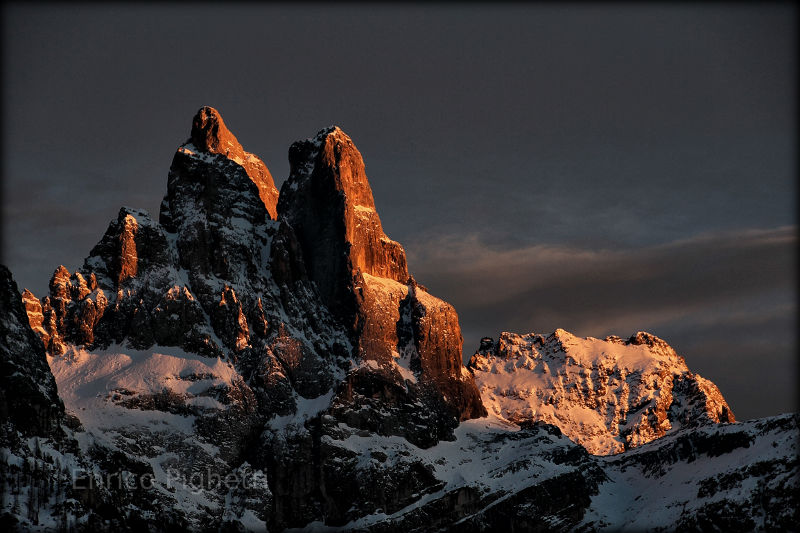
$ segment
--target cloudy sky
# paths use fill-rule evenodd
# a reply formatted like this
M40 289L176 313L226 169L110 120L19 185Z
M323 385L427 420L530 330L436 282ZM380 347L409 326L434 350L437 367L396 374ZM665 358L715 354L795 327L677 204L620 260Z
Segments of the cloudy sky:
M416 278L459 310L468 357L482 335L496 337L501 330L548 333L559 326L581 336L623 335L645 329L665 339L685 357L690 368L717 383L740 420L795 410L796 299L793 271L796 260L796 7L790 4L632 5L421 5L321 7L118 4L21 5L3 4L2 258L20 283L41 296L56 265L77 268L122 204L157 212L174 148L188 137L192 115L202 104L217 107L246 149L262 156L280 186L288 173L287 146L331 124L339 124L361 149L386 233L405 245Z

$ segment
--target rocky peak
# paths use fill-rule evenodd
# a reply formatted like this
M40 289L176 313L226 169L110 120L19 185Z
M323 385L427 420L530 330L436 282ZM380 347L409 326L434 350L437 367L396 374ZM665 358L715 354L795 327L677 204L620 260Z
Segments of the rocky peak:
M55 297L68 297L69 292L68 288L70 275L69 270L63 265L59 265L55 270L52 276L49 283L50 294Z
M283 185L278 205L279 215L288 221L294 229L302 246L310 278L316 282L323 300L349 325L354 322L354 278L360 273L407 283L409 278L405 254L401 245L386 236L376 211L362 156L348 135L334 125L322 130L313 138L294 143L289 149L290 177Z
M100 284L108 290L116 290L130 280L137 277L138 272L148 269L152 266L166 266L174 260L170 254L167 239L161 227L144 210L122 207L118 213L117 218L111 221L104 235L91 251L85 262L84 269L90 277L99 277ZM64 272L58 273L59 279L64 279ZM94 282L95 287L88 286L90 292L96 288L97 282ZM86 294L81 294L72 297L81 298ZM79 271L75 276L81 276Z
M203 276L213 275L230 281L237 274L263 275L264 264L251 264L255 249L266 244L264 233L266 220L275 219L278 192L266 167L257 157L243 150L216 110L204 106L194 118L191 138L176 150L168 176L167 192L162 202L159 220L164 229L179 236L177 244L181 266Z
M214 107L202 106L194 117L192 123L190 141L197 149L205 152L224 155L231 159L244 159L244 150L235 136L226 126L219 112Z
M240 167L256 187L258 192L258 196L272 219L276 219L276 207L279 194L272 177L267 167L259 157L245 150L231 131L226 126L219 112L212 107L204 106L198 110L193 119L190 138L178 149L178 153L202 160L206 163L223 164L228 161ZM220 160L213 157L203 157L204 155L221 156ZM228 172L236 172L229 169Z
M457 314L450 305L429 294L410 277L403 247L385 235L376 209L362 156L349 136L336 126L320 130L315 137L294 143L289 150L290 176L283 186L278 204L279 216L293 228L301 247L307 274L316 284L321 297L348 332L355 348L356 360L374 362L349 375L345 386L334 400L334 405L374 407L378 411L395 404L398 419L404 417L402 406L422 400L427 412L437 414L418 422L419 434L406 436L420 445L429 445L450 434L459 419L483 416L485 412L470 374L462 371L461 354L462 338ZM353 423L375 431L383 431L374 411L365 408L358 416L366 419ZM396 390L382 404L373 406L376 390Z
M375 208L361 156L346 134L334 128L291 148L293 173L281 198L282 218L273 221L255 183L218 118L208 111L199 114L192 138L174 154L158 223L143 211L123 207L77 273L60 267L54 275L51 294L41 301L44 335L59 365L58 378L69 380L77 368L65 363L76 353L103 360L122 354L157 359L177 351L179 363L203 382L213 366L232 378L207 390L214 398L196 399L198 412L180 403L181 395L203 391L199 384L182 386L184 371L170 367L169 375L158 375L159 391L138 380L123 386L128 397L113 403L114 384L104 383L102 390L111 391L111 400L88 398L105 412L125 413L132 407L202 414L193 427L230 456L242 453L245 442L258 443L247 455L269 469L276 488L272 529L301 526L316 517L317 502L327 510L340 505L334 493L319 488L327 478L338 484L338 477L319 469L320 461L329 461L328 439L368 433L402 438L413 445L426 448L454 437L460 420L486 415L474 380L461 363L462 336L454 307L432 296L409 276L402 247L386 237ZM295 450L319 450L319 461ZM348 512L350 494L344 494L340 514ZM349 316L339 311L339 295L346 302ZM30 321L38 320L36 305L30 305ZM182 446L180 455L193 456L196 450ZM151 452L127 448L130 455L146 455Z
M468 530L536 529L589 530L621 527L654 509L667 509L683 521L665 529L695 529L710 522L705 511L677 496L704 493L711 512L730 516L723 529L758 509L766 516L783 514L765 529L790 529L797 521L787 516L795 489L797 416L741 428L713 424L734 419L716 386L694 374L665 342L642 331L630 338L582 339L560 329L549 335L503 333L497 341L484 337L468 372L461 363L462 336L456 311L409 276L402 247L384 234L359 152L340 128L332 127L290 148L291 175L281 195L279 221L258 183L259 161L249 158L213 108L203 108L193 122L192 138L175 153L158 222L141 210L123 208L76 273L59 266L50 282L50 294L40 301L27 290L21 297L7 271L0 267L0 448L0 469L13 497L0 502L2 521L22 529L78 526L90 531L353 529L376 531L449 529ZM65 411L55 392L54 375L67 410L80 416L82 459L51 453L35 439L20 439L12 451L3 437L13 434L52 436ZM124 472L126 479L95 490L51 494L39 481L56 479L62 466L75 472L75 466L109 481ZM616 459L596 458L562 436L558 428L596 454L638 447ZM686 489L662 499L664 483ZM724 501L720 495L743 488L750 493ZM714 479L696 476L697 468L720 474ZM482 420L466 420L487 415L475 378L492 415ZM49 359L25 319L47 345ZM609 511L607 501L629 498ZM707 458L725 466L708 468Z
M556 425L570 438L595 454L617 453L649 442L679 428L711 423L734 422L734 416L718 389L713 383L689 371L683 358L664 341L649 333L639 332L626 341L614 336L605 339L579 338L561 328L549 335L502 333L497 343L485 337L469 364L481 393L484 405L492 412L512 422L523 425L540 421Z
M667 342L653 334L647 332L639 331L630 337L624 344L638 346L646 346L652 349L675 357L685 364L683 360Z

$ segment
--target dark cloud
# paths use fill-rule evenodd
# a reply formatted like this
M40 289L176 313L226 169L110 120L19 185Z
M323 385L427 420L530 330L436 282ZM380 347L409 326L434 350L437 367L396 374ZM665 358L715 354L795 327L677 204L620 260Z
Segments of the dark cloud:
M661 336L686 357L690 368L716 382L726 394L732 392L732 408L748 418L794 408L793 383L786 376L794 376L795 312L796 226L773 229L707 234L662 245L627 249L600 249L542 245L505 249L494 248L475 236L461 241L459 237L408 243L409 263L416 277L434 293L452 302L459 312L465 339L465 357L473 353L481 336L496 336L501 331L546 333L560 327L582 336L630 335L642 329ZM752 383L770 383L770 398L752 401Z
M737 302L720 303L721 312L714 316L713 309L706 313L695 313L673 322L660 325L658 330L686 359L692 370L715 381L732 407L737 418L741 420L797 410L797 330L796 301L784 291L769 291L762 294L762 299L775 301L754 306L752 301L745 298ZM725 313L726 308L730 309L736 306L749 311L738 313Z

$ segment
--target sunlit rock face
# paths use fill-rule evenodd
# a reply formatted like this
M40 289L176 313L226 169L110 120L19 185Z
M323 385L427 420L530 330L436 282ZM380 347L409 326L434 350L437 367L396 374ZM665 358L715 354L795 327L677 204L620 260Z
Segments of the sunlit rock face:
M29 292L23 297L28 321L47 345L56 378L61 382L68 409L78 415L97 446L124 452L142 473L175 471L187 478L196 459L217 474L235 472L248 460L258 476L268 471L272 485L260 498L256 520L278 529L320 519L321 508L334 522L354 518L353 493L336 489L346 483L355 484L363 472L341 460L349 454L340 441L366 431L425 447L453 437L460 420L485 414L471 376L462 369L459 320L452 306L431 296L408 275L403 248L383 234L359 153L341 130L323 141L318 174L338 184L336 191L351 198L323 217L311 214L301 233L289 213L313 212L318 193L294 198L293 208L276 217L276 192L266 167L243 149L215 109L202 107L193 120L190 139L175 151L158 220L141 210L123 207L77 272L59 266L51 280L49 293L39 300ZM181 490L174 495L190 528L206 522L220 524L224 517L209 510L224 504L225 494L208 489L197 502L181 502ZM404 483L409 497L436 480L415 481L417 470L391 467L396 478L383 491ZM328 241L336 249L311 250L307 235L322 234L333 226L344 228ZM121 498L134 507L175 506L162 498L146 506L130 495ZM350 322L335 302L344 294L352 294ZM140 411L153 413L142 423ZM343 263L336 250L348 253ZM326 261L316 253L332 254Z
M144 211L123 207L100 241L92 250L81 268L71 274L63 265L56 269L50 282L50 294L42 299L43 338L52 354L62 354L69 345L81 345L90 348L102 348L127 340L132 346L145 348L155 344L184 347L210 354L220 352L213 340L213 332L202 324L203 310L185 285L177 268L176 250L164 229ZM30 315L32 323L37 323L36 313Z
M486 415L470 374L462 371L461 354L462 338L457 315L451 305L432 296L409 276L404 249L385 235L374 202L361 155L350 138L338 126L321 130L314 138L292 144L289 154L291 169L289 178L283 186L278 206L279 215L292 226L301 245L308 275L316 284L322 298L349 333L356 350L354 355L359 362L373 364L349 375L333 406L357 404L362 409L347 415L351 423L373 431L393 431L379 415L378 404L387 404L399 410L419 397L429 414L419 424L427 434L409 437L421 445L429 445L450 433L459 420ZM384 400L376 403L373 399L377 394Z
M366 177L363 159L350 138L338 126L321 130L314 138L294 143L289 150L290 176L282 188L278 209L280 216L289 222L294 229L302 246L309 276L315 282L324 301L350 327L357 327L357 297L354 276L357 272L406 284L410 280L404 251L401 245L386 236L375 208L372 192Z
M497 342L486 337L468 365L474 375L487 409L510 422L521 425L539 421L555 425L570 438L594 454L614 454L643 444L685 427L695 427L708 423L735 422L733 414L717 387L711 382L689 371L685 361L665 341L641 331L626 341L613 336L605 339L580 338L560 329L549 335L502 333Z
M258 189L258 195L269 214L271 219L276 219L276 206L278 198L278 191L275 186L272 176L263 161L255 155L245 151L234 135L226 126L219 112L212 107L204 106L198 111L193 120L190 139L183 145L184 151L194 151L207 154L221 155L243 168L249 178Z
M68 408L78 416L99 447L125 453L141 472L170 472L187 479L200 464L216 475L226 475L244 467L247 444L258 440L266 419L294 414L298 399L322 396L340 381L349 365L350 342L339 330L305 274L299 245L288 224L274 220L277 193L265 165L243 150L214 109L202 108L193 119L191 139L178 148L168 174L167 189L158 222L139 209L123 208L76 273L59 266L51 280L49 293L38 304L33 294L25 294L29 320L46 344ZM182 502L184 491L144 505L133 495L124 496L125 503L143 509L181 506L180 518L195 530L205 523L220 523L226 496L220 487L204 491L198 501ZM271 497L268 488L256 500L265 514Z

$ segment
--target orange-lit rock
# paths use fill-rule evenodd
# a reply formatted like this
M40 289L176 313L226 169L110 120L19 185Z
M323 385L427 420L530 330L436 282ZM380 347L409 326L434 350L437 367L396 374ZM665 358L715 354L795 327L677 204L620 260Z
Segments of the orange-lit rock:
M279 193L274 184L273 178L263 161L255 155L245 151L235 136L226 126L219 112L212 107L204 106L198 111L193 120L189 142L197 149L202 152L221 155L241 166L258 189L259 196L270 215L272 219L276 219L276 207ZM191 147L185 146L184 150L191 150Z
M361 395L365 398L377 387L399 385L420 391L406 394L428 397L431 411L448 411L451 421L486 415L471 376L462 373L461 351L462 339L457 315L450 305L430 295L410 277L403 248L384 233L366 174L362 156L350 138L337 126L320 131L313 139L296 142L290 148L290 176L282 188L278 206L279 215L291 225L301 246L308 276L315 282L323 300L350 333L359 361L376 361L382 370L354 372L338 401L349 406ZM443 429L441 434L416 436L420 442L434 442L450 431L447 422L430 423ZM374 419L350 422L381 431L380 424ZM393 395L393 404L402 403ZM380 385L381 380L392 382Z

